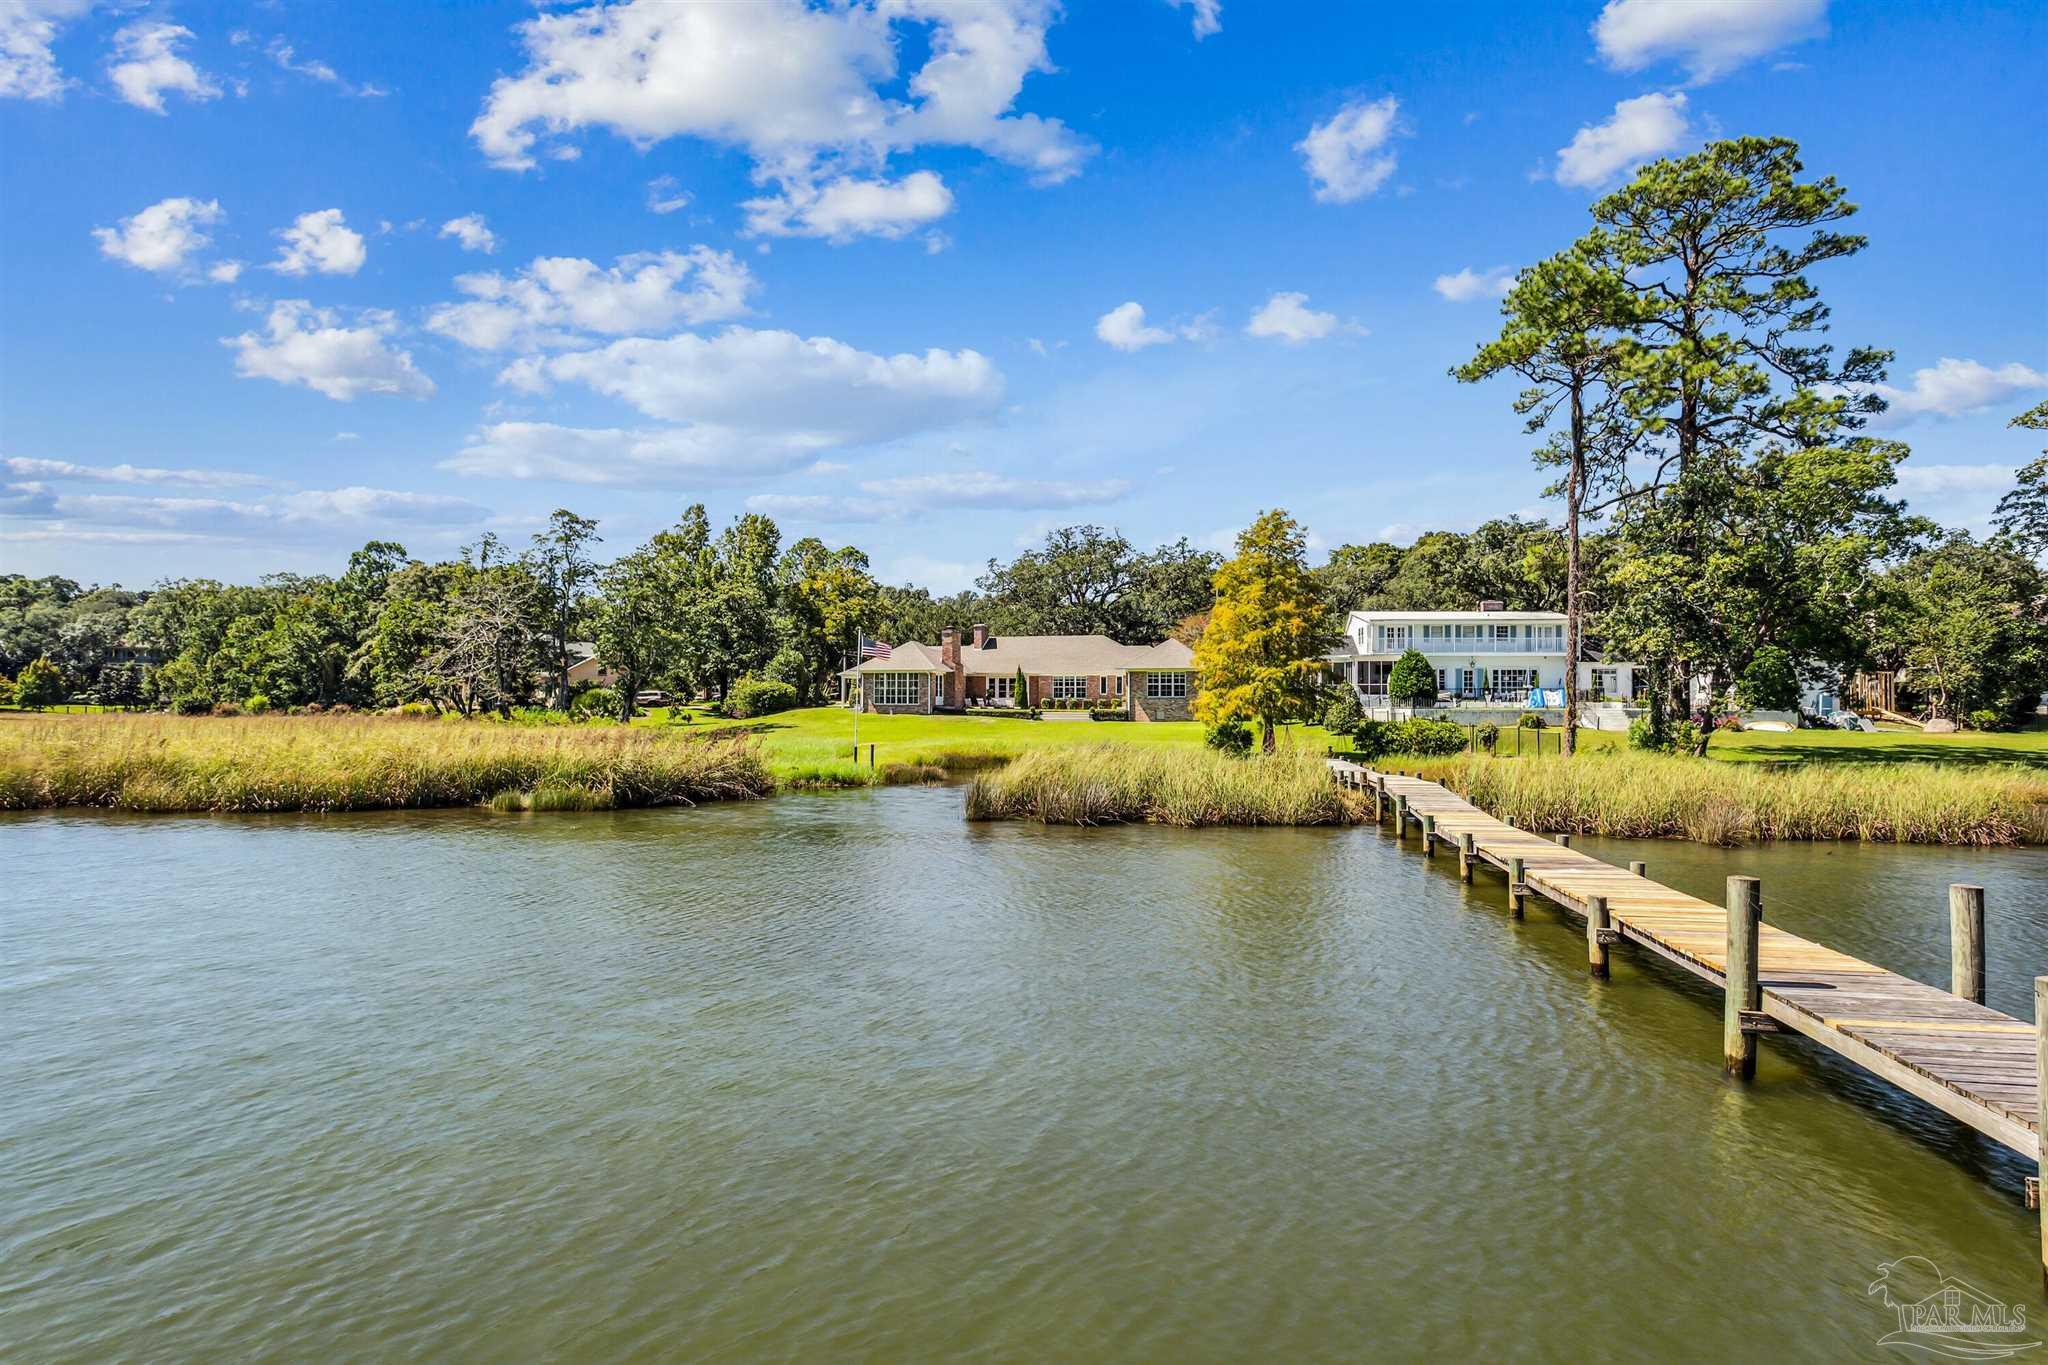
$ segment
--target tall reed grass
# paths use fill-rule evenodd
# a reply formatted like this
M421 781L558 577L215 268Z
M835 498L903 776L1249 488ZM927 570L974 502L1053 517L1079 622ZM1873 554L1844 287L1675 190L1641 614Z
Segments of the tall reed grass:
M76 806L159 812L345 811L487 804L497 809L594 809L682 804L767 796L775 784L753 741L743 737L692 740L660 730L617 727L538 728L477 722L449 723L378 716L187 718L158 715L24 717L0 721L0 810Z
M1806 763L1794 766L1725 763L1629 751L1594 752L1568 760L1555 756L1493 759L1482 756L1436 759L1389 756L1384 766L1437 779L1490 813L1528 829L1552 833L1591 833L1627 837L1681 837L1702 843L1725 845L1757 840L1838 840L1984 846L2048 843L2048 776L2016 765L1987 765Z
M1140 747L1105 743L1023 752L1004 767L976 776L966 792L966 815L969 820L1016 819L1055 824L1095 825L1124 822L1150 822L1187 827L1219 825L1325 825L1354 821L1360 812L1351 796L1334 785L1325 759L1305 749L1286 749L1269 757L1231 758L1205 749Z

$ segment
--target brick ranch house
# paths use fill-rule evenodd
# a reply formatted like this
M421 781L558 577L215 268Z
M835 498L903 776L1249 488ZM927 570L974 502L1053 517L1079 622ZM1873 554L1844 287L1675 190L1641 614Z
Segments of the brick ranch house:
M1134 721L1187 720L1197 688L1191 649L1175 640L1144 646L1122 645L1102 635L994 636L977 623L964 643L958 628L945 628L939 646L910 643L894 645L888 658L870 659L841 674L842 700L851 698L857 682L863 710L872 713L929 713L990 707L1045 706L1052 701L1113 699L1122 703ZM1018 698L1016 680L1021 669L1028 695Z

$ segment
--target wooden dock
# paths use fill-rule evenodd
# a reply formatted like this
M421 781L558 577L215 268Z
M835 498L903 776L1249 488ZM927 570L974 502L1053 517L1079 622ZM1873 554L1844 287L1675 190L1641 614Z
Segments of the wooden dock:
M2038 1163L2042 1148L2041 1058L2048 1055L2048 1033L1956 993L1915 981L1761 922L1758 885L1752 878L1730 878L1730 905L1717 906L1656 883L1636 870L1620 868L1494 818L1437 783L1332 758L1337 781L1369 792L1381 820L1392 818L1402 839L1420 829L1426 853L1454 852L1466 880L1482 865L1509 875L1511 911L1518 914L1525 895L1540 895L1587 923L1589 967L1604 976L1609 945L1631 942L1666 959L1725 992L1724 1063L1731 1074L1751 1074L1757 1034L1793 1031ZM1964 991L1973 962L1975 995L1982 994L1981 893L1970 907L1967 887L1955 898L1957 986ZM2048 1286L2048 1209L2043 1209L2044 1286ZM2048 990L2048 977L2037 980L2037 1006Z

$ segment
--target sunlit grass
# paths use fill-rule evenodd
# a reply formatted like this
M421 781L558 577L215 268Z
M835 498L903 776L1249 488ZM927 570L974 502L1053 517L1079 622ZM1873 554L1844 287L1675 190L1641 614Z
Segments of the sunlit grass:
M360 716L183 718L157 714L11 718L0 725L0 809L83 806L139 811L342 811L488 804L495 809L594 809L681 804L769 795L775 784L755 745L743 736L700 739L623 727L534 728L503 724Z
M1720 763L1623 750L1586 752L1569 761L1555 756L1519 759L1387 757L1381 766L1438 779L1492 814L1528 829L1632 837L1681 837L1711 845L1766 839L1856 839L1882 842L1967 845L2048 844L2048 774L2013 764L1793 764Z
M1321 825L1345 823L1357 818L1356 802L1334 784L1321 753L1293 746L1270 756L1228 757L1206 749L1103 745L1041 749L1025 753L1003 767L977 777L967 790L966 813L970 820L1011 819L1081 825L1144 821L1186 827L1217 825Z

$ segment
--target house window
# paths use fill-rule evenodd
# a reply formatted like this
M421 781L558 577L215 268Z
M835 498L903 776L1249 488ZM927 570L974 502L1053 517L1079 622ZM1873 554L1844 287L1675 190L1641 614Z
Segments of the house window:
M1514 639L1516 635L1516 627L1509 625L1495 625L1493 629L1493 638L1497 641L1509 641Z
M1618 671L1611 669L1593 669L1591 673L1591 683L1593 692L1596 698L1608 698L1618 695Z
M1120 697L1124 695L1125 687L1125 677L1122 675L1117 675L1114 680L1114 691L1116 696Z
M872 703L883 706L908 706L921 704L923 692L923 676L911 673L881 673L874 675L870 684L873 690Z
M1145 695L1149 698L1184 698L1188 696L1188 674L1184 672L1156 672L1146 674L1146 688Z
M990 700L1012 703L1015 699L1015 676L1007 676L993 677L986 680L986 693Z
M1086 679L1082 677L1053 677L1051 695L1054 700L1079 699L1086 697Z
M1389 651L1406 649L1409 638L1409 627L1405 625L1381 627L1384 650Z
M1534 676L1532 670L1522 669L1494 669L1493 682L1496 690L1508 691L1526 689L1534 685Z

